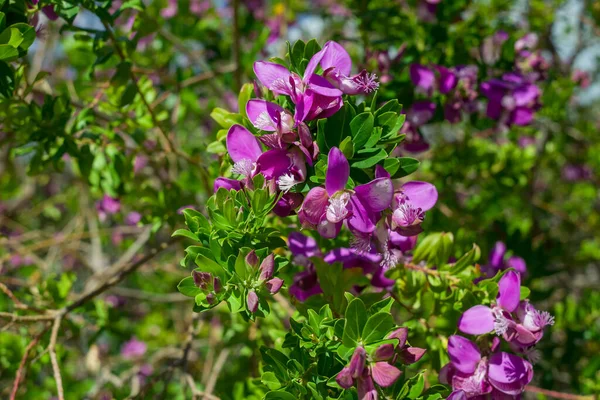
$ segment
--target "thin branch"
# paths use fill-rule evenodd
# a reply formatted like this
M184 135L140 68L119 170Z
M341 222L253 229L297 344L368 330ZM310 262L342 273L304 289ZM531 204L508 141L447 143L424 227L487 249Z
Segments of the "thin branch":
M211 395L215 387L217 379L230 353L230 349L224 348L220 353L216 361L210 377L207 383L205 391L205 395Z
M59 366L55 349L59 330L64 314L60 313L62 314L57 315L54 321L50 341L48 348L51 360L53 370L54 378L56 382L58 398L60 400L64 400L64 392L61 374Z
M543 389L535 386L527 385L524 390L531 393L537 393L541 394L558 399L571 400L593 400L596 398L592 395L585 396L579 395L559 392L551 390Z
M33 340L29 343L25 350L21 360L16 374L11 393L10 400L15 400L21 380L24 374L26 363L30 352L37 344L43 335L45 334L49 327L48 324L39 334L35 336Z

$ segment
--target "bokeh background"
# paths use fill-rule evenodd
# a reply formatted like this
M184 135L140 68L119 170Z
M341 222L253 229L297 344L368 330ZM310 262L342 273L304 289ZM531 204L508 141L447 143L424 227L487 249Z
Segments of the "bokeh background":
M2 312L56 310L103 282L117 266L135 265L106 290L86 300L63 321L56 349L68 398L202 398L188 388L188 374L193 375L208 398L237 399L256 398L259 347L284 332L278 313L247 330L241 318L220 308L208 314L192 315L189 300L176 292L177 283L189 273L179 266L184 246L168 240L173 229L184 224L180 210L187 206L201 209L212 192L210 177L218 176L225 151L215 107L236 112L241 84L253 81L254 60L283 56L297 39L336 40L347 48L356 64L379 75L378 103L397 98L407 112L407 146L399 151L422 162L418 178L435 183L441 197L428 216L426 230L454 232L459 255L476 242L483 251L482 267L499 241L507 250L499 268L524 263L532 301L554 314L556 322L540 345L534 384L545 389L587 396L600 393L600 106L600 3L587 0L472 0L168 1L46 1L39 12L33 1L0 0L7 21L21 21L35 27L35 39L25 53L0 65L0 305ZM18 398L45 399L56 395L49 348L48 321L17 323L4 314L0 323L0 397L9 399L17 373L24 373ZM518 125L486 115L487 98L481 84L515 71L527 77L539 91L530 122ZM429 68L475 66L475 76L459 82L461 93L431 93L410 75L412 64ZM450 117L445 106L459 100L459 119ZM418 112L419 101L434 104L430 112ZM124 55L114 43L124 43L129 51ZM26 369L19 367L25 353L29 356ZM173 147L166 151L165 136Z

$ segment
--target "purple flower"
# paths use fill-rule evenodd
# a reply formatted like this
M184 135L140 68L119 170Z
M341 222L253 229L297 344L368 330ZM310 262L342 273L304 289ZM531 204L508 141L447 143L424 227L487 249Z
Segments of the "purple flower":
M494 332L519 348L524 349L537 343L543 337L543 327L554 324L554 318L546 311L538 311L530 304L528 300L520 301L520 285L521 281L519 273L508 270L498 283L499 291L495 304L490 307L479 305L472 307L463 313L458 323L459 331L469 334L478 335Z
M524 390L525 386L530 382L533 376L533 369L531 364L515 355L503 352L497 352L484 357L477 346L467 339L453 334L448 341L448 350L450 362L441 369L439 378L440 382L451 385L454 391L449 398L456 399L472 398L489 394L494 398L503 398L508 397L516 399Z
M163 18L168 19L172 18L177 14L178 8L178 0L168 0L167 7L163 8L160 12L160 14Z
M231 171L235 174L240 175L244 184L251 184L251 178L260 173L268 180L274 180L278 182L280 187L287 189L304 180L306 173L306 168L303 155L291 150L273 149L263 152L258 140L244 127L236 124L229 129L226 139L226 147L234 165ZM215 184L215 190L221 187L238 190L238 185L226 178L218 178Z
M386 361L377 361L373 362L368 366L366 362L367 357L366 352L363 347L359 346L355 350L348 365L341 370L336 377L337 384L346 389L356 385L359 399L378 399L378 393L374 385L374 382L383 387L388 387L394 384L400 376L402 372L397 368Z
M314 295L323 293L318 281L315 267L310 260L310 257L321 256L322 254L315 240L298 232L291 232L288 238L288 246L293 256L293 260L295 264L305 267L304 271L297 274L294 278L293 283L289 289L289 294L302 302Z
M303 194L297 193L285 193L277 203L273 209L273 213L281 217L285 217L294 214L296 209L301 206L304 198Z
M434 88L436 79L434 71L422 65L418 64L411 64L409 72L410 72L410 77L414 85L424 93L431 94Z
M506 246L503 242L497 241L489 256L489 260L487 265L481 267L482 275L488 278L495 276L497 272L507 270L505 269L511 268L515 269L521 276L525 276L527 269L525 261L520 257L512 256L505 260Z
M133 226L137 225L141 220L142 219L142 215L138 212L132 211L127 215L125 219L125 223L128 225Z
M376 80L377 76L364 70L355 76L350 76L351 67L352 65L350 57L344 48L334 41L328 41L319 53L322 53L320 64L324 71L323 76L334 86L339 89L345 94L351 95L366 94L378 89L379 85Z
M594 176L590 167L586 165L581 165L567 164L562 168L561 175L564 180L568 182L574 182L583 181L591 179Z
M138 340L134 337L129 340L130 341L125 342L121 348L121 354L124 358L129 359L133 359L138 358L142 356L146 353L147 347L146 343Z
M399 132L406 134L406 139L403 143L403 149L409 152L414 153L425 151L430 147L424 140L418 129L420 126L424 125L433 118L436 108L435 103L428 101L416 101L412 106L407 113L406 121Z
M258 99L253 99L247 102L246 110L248 117L253 125L259 130L276 133L260 136L259 138L264 144L273 149L286 149L291 145L298 147L305 156L308 163L312 166L314 160L318 154L318 146L313 141L309 128L302 121L296 125L292 114L278 105L277 104Z
M405 236L415 236L422 231L421 224L425 217L424 212L432 208L436 203L438 198L438 194L435 186L427 182L415 181L411 181L402 185L399 190L394 193L392 204L393 213L392 218L391 229Z
M532 121L535 110L540 107L538 101L541 94L539 88L534 84L527 81L519 74L511 73L503 75L502 79L492 79L481 84L482 93L488 98L487 116L498 121L503 125L527 125Z
M325 238L335 238L340 231L343 221L347 221L349 229L356 234L369 235L375 231L376 213L388 208L392 200L393 186L390 178L377 178L367 184L358 186L353 190L346 190L345 187L349 177L350 168L347 160L343 154L337 147L333 147L329 152L325 187L316 187L311 189L306 196L298 215L302 224L306 226L316 227L318 232Z
M121 205L119 199L106 195L104 195L102 199L96 202L96 209L98 213L99 218L101 221L105 221L108 215L117 214L120 210Z
M493 65L500 59L502 44L507 41L509 37L507 33L501 30L497 32L493 35L484 39L481 49L481 55L484 62L489 65Z

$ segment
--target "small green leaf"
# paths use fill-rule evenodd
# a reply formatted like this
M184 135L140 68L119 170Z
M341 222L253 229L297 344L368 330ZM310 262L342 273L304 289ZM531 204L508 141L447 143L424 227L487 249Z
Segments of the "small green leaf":
M240 90L238 97L238 108L241 115L245 118L247 118L246 107L248 102L251 98L254 90L254 85L251 83L245 83Z
M421 394L424 388L424 375L420 374L417 379L416 383L414 383L409 392L408 397L409 399L414 400L418 398Z
M391 314L383 312L379 312L369 317L362 331L362 339L365 344L367 344L383 339L388 332L393 328L394 322Z
M177 229L172 235L172 237L185 237L195 241L199 241L199 239L195 234L190 231L186 229Z
M267 393L263 399L266 400L298 400L296 396L295 396L290 393L283 391L272 391Z
M178 291L184 295L185 296L190 297L194 297L201 292L202 292L200 288L198 288L195 284L192 276L189 276L180 281L180 282L177 287Z
M276 390L280 388L281 384L273 372L266 372L262 374L261 378L261 382L265 385L271 390Z
M351 133L355 147L355 149L362 149L365 144L369 139L370 135L371 136L374 124L374 116L370 112L366 112L358 115L352 119L350 123L350 127Z
M455 264L450 268L449 272L453 275L458 275L467 268L475 263L479 260L481 251L479 247L475 244L473 244L473 248L457 260Z
M124 107L132 103L136 96L138 94L136 85L132 82L130 82L126 87L120 99L119 103L120 107Z
M344 331L342 341L345 346L350 347L356 347L361 336L361 333L367 321L367 315L366 308L362 300L358 298L356 298L349 303L346 309Z
M362 160L354 162L350 165L354 168L361 169L371 168L381 161L387 158L388 155L384 149L379 149L376 153Z
M1 44L0 47L0 61L12 61L18 57L18 50L13 47L13 46L6 44Z

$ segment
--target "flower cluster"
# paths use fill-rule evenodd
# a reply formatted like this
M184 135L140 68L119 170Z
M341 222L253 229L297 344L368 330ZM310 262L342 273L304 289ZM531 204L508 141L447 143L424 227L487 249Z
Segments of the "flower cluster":
M525 276L527 272L527 267L524 259L515 255L506 258L506 246L503 242L497 241L489 256L488 264L481 267L482 275L488 278L495 276L497 272L506 270L511 268L518 272L521 276Z
M388 334L387 339L398 339L398 344L388 343L380 345L370 357L362 346L356 347L348 365L341 370L336 377L336 382L343 388L348 389L356 385L359 399L378 399L378 392L373 383L385 388L393 385L402 373L395 365L398 361L406 365L412 364L420 360L425 353L425 349L407 346L408 329L401 327Z
M482 351L472 342L460 336L449 337L448 350L451 362L440 372L440 382L451 384L454 391L453 396L469 398L487 394L517 398L532 379L533 369L529 362L516 355L499 351L500 340L497 336L493 338L491 347ZM554 324L554 319L548 312L536 310L529 300L520 300L521 285L519 273L509 269L498 282L499 292L495 303L490 306L477 305L464 312L459 321L458 327L461 332L474 335L482 335L494 332L508 342L513 351L526 355L532 362L536 362L536 354L532 347L542 339L544 326Z

